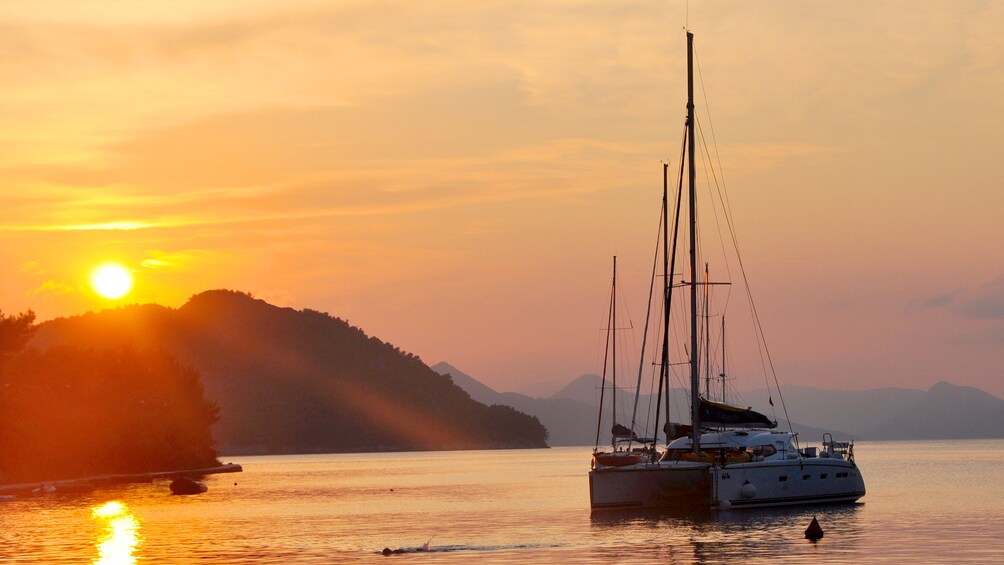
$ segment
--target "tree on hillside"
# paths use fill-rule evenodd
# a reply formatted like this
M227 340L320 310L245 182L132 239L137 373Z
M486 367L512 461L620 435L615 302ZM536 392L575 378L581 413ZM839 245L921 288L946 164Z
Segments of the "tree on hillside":
M108 351L82 350L69 347L55 347L43 352L29 350L7 358L0 382L0 482L30 482L113 473L132 473L200 468L218 464L213 446L212 425L218 417L217 406L204 398L202 385L197 372L178 363L173 356L160 352L140 352L127 348Z
M5 357L22 350L33 335L36 329L34 325L35 315L30 309L17 315L6 316L0 310L0 357Z

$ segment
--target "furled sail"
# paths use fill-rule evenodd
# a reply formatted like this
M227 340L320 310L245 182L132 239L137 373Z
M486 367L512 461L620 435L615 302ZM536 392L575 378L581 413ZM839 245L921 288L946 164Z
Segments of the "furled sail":
M766 416L749 408L741 408L700 398L700 420L702 425L713 427L717 426L726 427L754 427L775 428L778 424Z
M663 426L663 430L667 437L667 441L691 435L693 429L691 425L681 424L673 422L668 422Z
M655 440L651 438L639 437L627 427L623 425L615 423L611 430L611 434L616 441L631 441L641 443L654 443Z
M637 436L627 427L617 423L612 426L611 432L614 438L637 439Z

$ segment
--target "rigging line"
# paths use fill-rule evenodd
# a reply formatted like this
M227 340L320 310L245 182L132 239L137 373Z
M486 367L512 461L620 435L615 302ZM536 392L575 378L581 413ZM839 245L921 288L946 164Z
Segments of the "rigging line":
M653 301L654 291L659 254L659 244L661 240L661 235L663 219L663 214L660 208L660 217L655 248L655 252L653 257L652 272L648 297L648 305L642 337L642 342L641 351L639 355L639 366L636 391L640 391L642 376L645 360L645 354ZM636 420L639 394L636 393L634 407L632 414L631 427L634 432ZM669 164L664 164L665 168ZM651 406L649 406L649 411L651 410Z
M721 162L721 154L718 147L709 103L701 69L698 52L695 45L694 54L695 62L704 102L704 113L708 116L709 129L714 149L714 153L708 152L706 140L698 118L698 130L701 136L705 149L707 160L714 158L717 162L721 177L721 183L719 186L718 175L712 175L719 196L719 200L722 204L722 211L725 216L727 225L731 231L732 218L731 209L724 177L724 169ZM725 254L727 273L731 281L731 273L730 266L727 261L727 254ZM714 173L714 165L710 169Z
M755 306L739 248L730 203L727 197L727 189L724 197L720 195L720 199L723 203L723 211L726 215L727 223L732 238L748 299L750 302L756 328L759 333L758 346L763 348L761 355L762 361L765 352L766 357L782 407L789 424L789 431L791 431L791 423L787 413L786 407L777 377L776 371L766 341L758 314ZM710 109L700 67L699 58L695 48L694 57L706 109ZM721 166L720 156L714 131L713 122L710 117L710 111L706 111L709 118L709 126L719 165L719 169L723 171L722 186L724 186L724 170ZM767 382L768 393L770 389L770 383Z
M633 330L626 333L619 341L621 350L627 352L635 352L639 351L636 333L632 318L630 306L628 305L626 300L620 300L618 303L620 313L627 318L627 322L626 326L623 325L616 330ZM626 356L621 354L622 362L621 367L625 367L631 364L623 360ZM625 294L622 287L621 296ZM623 370L622 373L627 373Z
M684 377L678 372L684 370L689 371L690 361L686 360L670 364L666 369L666 394L671 410L675 410L677 414L685 414L689 409L689 394L687 398L688 407L682 407L679 395L672 393L673 387L683 390L689 390L689 384L684 384ZM685 307L676 303L673 307L673 314L671 318L673 335L686 335L682 327L683 323L681 310ZM679 359L687 359L686 350L681 344L675 342L671 357ZM686 381L689 383L689 376Z
M711 163L711 157L701 125L701 120L697 120L699 136L704 149L702 163L705 170L706 178L712 178L718 193L718 198L721 203L724 216L724 208L725 204L722 198L721 188L718 182L713 163ZM717 206L712 205L717 230L722 250L722 254L726 269L727 275L731 281L731 266L725 246L726 240L722 231L722 221L719 217ZM711 196L712 204L714 204L714 192L712 192L709 185L708 191ZM726 226L729 220L727 215L725 217Z
M724 214L724 203L722 199L721 189L718 185L717 176L714 175L714 165L710 163L710 156L700 120L697 120L698 130L704 150L702 162L706 172L706 176L710 178L714 178L716 187L718 187L718 194L719 200L722 204ZM728 279L732 280L731 270L732 268L729 259L729 254L726 248L726 239L723 234L722 229L722 221L718 214L717 206L712 206L724 263ZM727 311L731 298L731 284L725 290L725 297L724 304L721 304L719 311L723 312ZM709 188L709 193L711 196L712 205L714 202L714 193ZM715 305L719 307L719 302L717 293L714 298ZM726 227L728 227L728 217L725 215ZM707 370L709 371L713 368L708 366ZM711 173L707 173L710 169Z
M723 211L726 213L727 221L731 222L731 208L727 196L728 194L725 186L724 171L721 162L720 152L718 148L717 141L710 110L710 105L708 101L706 88L705 88L697 51L695 46L694 57L697 68L699 81L701 85L701 89L704 100L704 107L708 120L712 141L712 145L715 149L714 156L718 163L718 170L721 171L722 178L721 189L725 189L725 198L720 194L720 199L723 203ZM717 186L717 176L715 179Z
M761 359L761 364L764 369L765 384L769 392L771 388L767 376L767 366L769 366L771 375L774 381L774 388L777 390L787 419L787 413L777 377L762 328L742 259L736 228L727 197L722 195L721 189L724 184L724 176L719 187L719 199L723 205L723 211L726 216L726 224L735 251L747 298L750 303L751 312L753 316L755 337ZM713 177L717 186L717 177ZM706 141L703 134L702 141Z
M653 424L652 420L653 414L653 402L658 398L656 394L655 387L659 376L657 372L660 368L656 361L656 357L659 353L653 349L651 362L649 366L648 383L648 392L647 405L645 408L645 418L644 431L647 438L648 436L648 430L653 430L657 424ZM656 443L658 439L658 434L654 432L651 436ZM657 332L656 341L662 335Z
M666 293L666 289L672 286L663 279L661 294L663 299L660 305L661 314L659 318L662 322L659 333L663 336L659 356L659 373L656 397L655 420L653 427L655 445L657 445L659 434L659 420L662 409L663 383L667 378L665 374L667 367L668 328L665 327L668 322L666 311L668 302ZM652 280L653 286L655 279L655 270L657 269L660 244L662 244L663 252L663 265L666 265L668 257L666 255L669 219L668 200L668 164L663 163L663 186L660 210L660 221L656 245L656 263L654 267ZM664 266L664 276L669 276L669 270ZM670 443L667 438L666 444Z
M681 139L680 154L680 162L674 211L673 236L671 250L669 243L669 218L668 165L664 165L662 212L665 222L662 226L662 251L664 278L662 286L661 331L663 336L659 368L659 378L654 429L655 439L659 436L659 420L662 410L665 410L666 424L671 420L670 393L671 388L670 363L671 356L670 345L670 335L672 316L672 300L673 278L675 274L680 222L683 198L683 175L685 159L688 149L688 135L692 136L688 117ZM666 445L671 442L666 434ZM665 394L665 407L661 406Z
M645 422L643 430L647 433L650 428L652 415L655 380L650 372L649 378L648 401L645 410ZM654 366L650 369L654 372L655 367ZM657 439L657 433L652 437Z
M776 373L766 340L745 269L740 250L734 224L730 219L727 224L732 241L743 282L743 288L750 305L750 309L754 324L754 338L757 346L766 387L770 394L771 387L768 377L768 370L774 381L774 389L778 392L786 420L788 419L786 408ZM775 418L777 411L773 411Z
M607 333L603 367L601 379L601 388L600 403L598 412L596 436L594 450L598 449L601 430L603 410L603 403L606 381L607 361L610 348L611 333L609 329L611 326L611 316L613 315L614 303L613 299L615 288L611 287L611 300L608 310ZM617 408L614 405L614 410Z
M689 379L682 375L679 371L688 370L691 363L687 360L676 363L670 363L666 371L667 404L671 414L674 408L676 413L683 414L689 412L689 393L686 397L687 407L681 406L680 395L672 394L672 388L675 384L679 390L689 391L689 385L683 382L689 383ZM674 335L685 335L689 329L686 320L686 301L676 301L671 304L671 312L663 314L669 316L670 325L667 329ZM670 357L682 359L689 359L685 344L679 342L673 343L674 348ZM679 192L683 179L683 164L685 160L685 155L681 155L681 166L676 180ZM674 214L679 214L679 209L682 204L682 200L678 197ZM686 286L686 282L681 282L678 287L682 288ZM685 150L686 134L685 129L683 145ZM675 255L686 251L677 249ZM677 273L671 273L670 277L675 277Z

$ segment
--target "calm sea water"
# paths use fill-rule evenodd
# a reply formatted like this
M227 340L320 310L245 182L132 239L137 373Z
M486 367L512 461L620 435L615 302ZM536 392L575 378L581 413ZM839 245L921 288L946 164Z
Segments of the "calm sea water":
M589 516L587 481L589 448L497 451L257 457L233 459L244 466L245 473L207 477L208 493L189 497L170 496L166 482L110 487L83 493L59 493L0 502L0 563L348 563L381 560L420 563L465 563L473 560L496 563L715 563L719 562L950 563L1004 563L1004 440L952 442L859 442L855 450L869 493L856 505L720 512L691 516L640 513ZM817 544L804 539L803 531L815 514L826 533ZM407 551L386 557L379 552L385 547ZM428 542L429 551L413 551Z

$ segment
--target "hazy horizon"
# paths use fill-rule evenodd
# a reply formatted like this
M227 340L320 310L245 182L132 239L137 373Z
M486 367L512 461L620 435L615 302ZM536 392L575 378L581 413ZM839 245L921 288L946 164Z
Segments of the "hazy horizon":
M1000 398L1000 396L980 387L954 382L950 379L944 379L925 387L905 385L895 385L889 386L883 385L855 387L843 387L838 384L829 385L823 384L792 384L780 383L782 394L789 387L802 387L807 389L849 391L851 392L893 388L926 391L940 382L945 382L951 385L963 387L972 387ZM461 368L453 367L471 378L501 394L506 393L515 393L538 398L549 398L573 382L584 377L592 377L601 378L599 373L585 373L569 377L568 381L552 383L547 383L546 387L541 383L539 391L535 392L533 388L498 390L485 383L475 375L468 373ZM745 394L767 390L764 386L757 386L753 382L746 386L740 386L734 391L741 397ZM629 382L624 389L633 399L633 385ZM441 362L453 366L447 361L427 363L433 368ZM674 390L688 390L684 387L674 386ZM734 393L730 389L730 394ZM756 399L761 403L761 399Z
M641 326L665 161L677 166L686 92L684 26L694 30L700 73L699 108L710 111L713 126L751 286L781 383L828 388L928 387L942 380L1004 396L1004 270L998 258L1004 235L997 157L1004 134L1003 4L977 2L787 3L580 2L380 3L275 0L248 5L237 1L150 6L109 1L3 4L0 14L9 41L0 65L5 81L0 160L0 308L6 315L33 308L40 321L137 302L179 307L192 295L217 287L245 291L276 305L325 311L432 363L447 362L499 391L552 392L582 374L600 372L611 255L619 256L623 298ZM133 290L115 301L100 297L87 283L92 268L114 261L133 273Z

